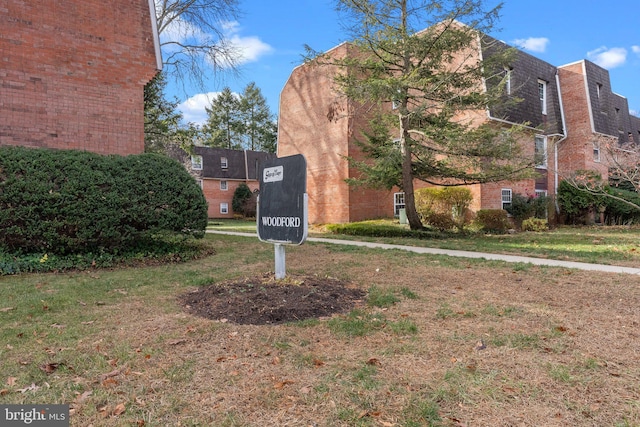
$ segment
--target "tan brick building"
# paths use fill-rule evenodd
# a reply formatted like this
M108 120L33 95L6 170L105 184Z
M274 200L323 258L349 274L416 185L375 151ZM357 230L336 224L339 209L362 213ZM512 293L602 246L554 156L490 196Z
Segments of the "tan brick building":
M14 145L85 150L105 154L125 154L140 153L144 151L143 87L161 68L161 61L153 0L119 0L107 1L85 0L6 0L0 3L0 145Z
M588 61L557 67L519 50L513 62L505 72L507 76L506 97L518 96L523 101L508 109L496 108L490 111L477 111L477 116L498 126L511 126L517 123L527 123L528 135L521 141L526 152L541 154L544 159L536 168L538 178L524 181L491 183L469 186L474 196L473 210L503 208L515 193L554 195L563 176L579 169L594 169L607 176L607 166L598 144L603 138L628 139L640 145L640 119L630 115L626 99L612 92L608 72ZM332 90L336 68L304 64L293 70L281 93L278 138L278 157L301 153L307 160L307 189L309 196L309 222L314 223L335 223L393 216L403 204L403 195L398 190L382 191L348 186L344 179L356 177L357 170L349 167L345 157L363 158L355 142L369 121L366 109L357 108ZM352 45L344 43L327 52L337 57L354 54ZM477 57L485 57L491 52L479 51ZM415 181L416 189L425 184Z

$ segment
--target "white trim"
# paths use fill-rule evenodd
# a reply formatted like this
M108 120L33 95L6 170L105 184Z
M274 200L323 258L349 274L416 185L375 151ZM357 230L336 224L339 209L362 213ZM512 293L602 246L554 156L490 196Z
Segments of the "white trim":
M543 115L547 115L548 111L547 105L548 103L548 82L542 79L538 79L538 97L541 103L541 112ZM540 85L542 85L542 98L540 98Z
M513 196L513 192L511 188L501 188L501 208L504 209L505 209L505 203L512 204ZM505 197L504 199L505 193L506 192L508 192L509 197L509 201L507 202L505 202Z
M219 206L220 210L220 214L229 214L229 204L226 202L222 202Z
M155 0L148 0L150 15L153 37L154 47L156 62L156 69L160 72L163 68L163 63L161 50L160 45L155 6Z

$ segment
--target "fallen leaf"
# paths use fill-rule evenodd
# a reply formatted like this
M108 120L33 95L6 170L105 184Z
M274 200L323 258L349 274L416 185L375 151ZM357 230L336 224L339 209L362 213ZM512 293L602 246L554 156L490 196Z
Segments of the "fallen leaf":
M78 404L82 404L92 395L92 391L89 390L84 392L83 393L78 395L74 401L74 403Z
M7 389L0 389L0 396L3 396L8 394L9 392L9 390Z
M319 359L314 359L313 363L315 367L320 367L326 364L325 363L325 362Z
M100 381L103 381L108 378L117 376L121 373L124 368L120 368L122 369L116 369L105 374L100 375L99 377Z
M275 384L274 387L276 389L281 389L285 387L286 385L293 384L294 382L290 380L285 380Z
M124 403L120 403L115 407L113 411L113 415L116 416L123 414L126 410Z
M381 362L376 358L370 358L366 363L367 365L376 366L380 366L381 364Z
M40 387L35 385L35 383L32 383L31 385L22 389L18 389L19 392L24 393L28 391L36 391L40 389Z
M187 340L183 339L175 339L177 340L169 341L168 344L171 345L176 345L183 344L187 342Z
M104 380L103 379L102 384L105 388L106 387L116 386L118 383L118 381L112 378L108 378Z
M15 377L8 377L7 381L7 385L10 386L14 386L16 382L17 378Z
M15 309L15 307L7 307L0 309L0 312L7 312Z
M56 371L61 364L59 363L45 363L47 364L40 365L39 368L43 371L48 374L50 374Z
M96 321L94 320L91 321L81 322L82 325L90 325L94 323Z
M59 328L61 329L66 327L66 325L62 325L55 323L53 324L52 324L49 326L55 328Z

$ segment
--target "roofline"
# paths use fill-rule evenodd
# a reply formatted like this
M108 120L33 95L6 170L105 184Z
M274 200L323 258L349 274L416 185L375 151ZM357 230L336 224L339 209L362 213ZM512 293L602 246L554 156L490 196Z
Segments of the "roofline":
M156 69L160 72L163 68L163 64L162 55L160 47L159 35L158 30L157 24L157 20L155 8L155 4L154 0L148 0L150 15L151 24L153 36L154 47L156 62Z

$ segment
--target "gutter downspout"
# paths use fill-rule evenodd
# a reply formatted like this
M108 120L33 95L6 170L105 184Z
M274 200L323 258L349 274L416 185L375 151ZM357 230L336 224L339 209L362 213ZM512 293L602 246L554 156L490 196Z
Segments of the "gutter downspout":
M558 148L559 144L568 138L568 132L566 126L565 116L564 112L562 96L562 92L560 87L559 73L558 69L555 76L558 93L560 110L562 125L562 138L554 143L554 162L555 166L554 175L554 203L557 215L560 211L557 196L558 189L559 183L558 160Z
M244 153L244 158L245 176L245 183L248 183L249 179L248 168L247 151L245 148Z

